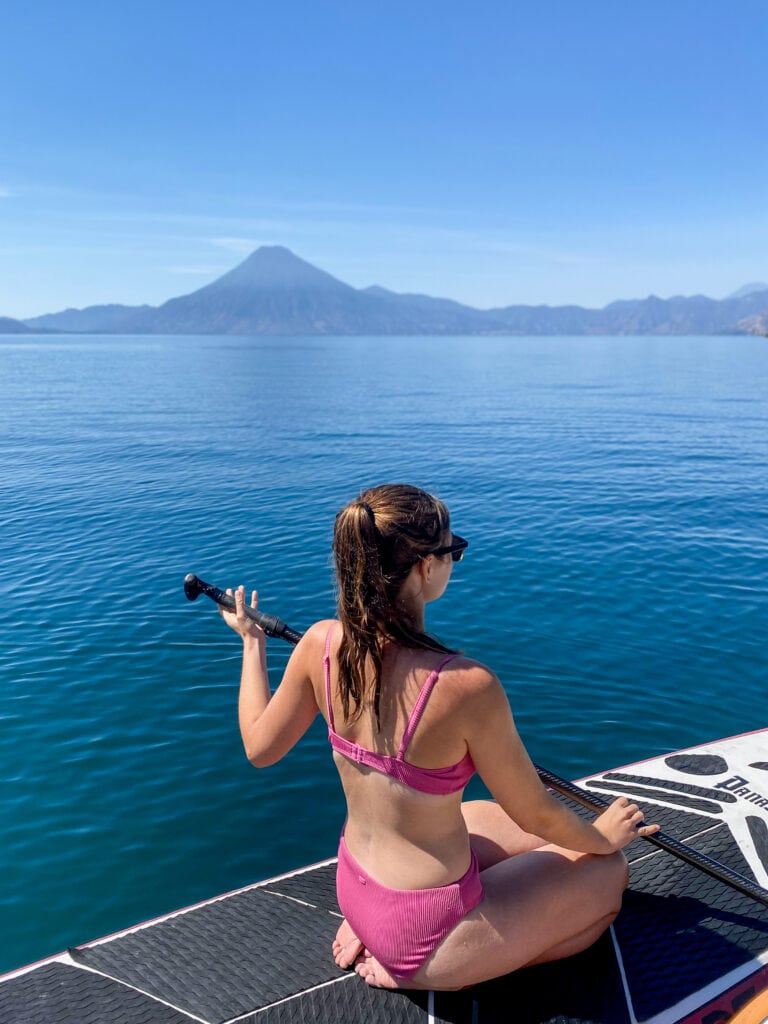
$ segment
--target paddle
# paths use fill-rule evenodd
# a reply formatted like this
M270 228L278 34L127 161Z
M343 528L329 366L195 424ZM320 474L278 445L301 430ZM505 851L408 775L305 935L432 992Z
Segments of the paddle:
M753 881L723 864L712 859L666 833L660 830L657 834L640 837L761 903L768 906L768 891ZM609 805L610 801L584 790L572 783L535 764L536 772L545 785L591 810L601 813Z
M201 580L194 574L189 573L184 579L184 591L187 598L192 601L202 593L209 597L219 605L230 610L235 610L235 599L218 588ZM245 606L245 614L258 624L268 636L284 639L293 644L297 644L303 635L292 629L275 616L269 615Z
M641 837L647 841L768 907L768 891L738 872L712 859L660 830L654 835ZM536 765L537 774L545 785L591 810L602 813L611 801L586 791L546 769ZM220 589L201 580L195 574L188 574L184 580L184 592L189 600L194 600L202 593L229 610L234 610L235 603L233 598ZM245 606L246 615L261 626L267 635L282 638L293 644L297 644L303 635L289 627L278 618Z

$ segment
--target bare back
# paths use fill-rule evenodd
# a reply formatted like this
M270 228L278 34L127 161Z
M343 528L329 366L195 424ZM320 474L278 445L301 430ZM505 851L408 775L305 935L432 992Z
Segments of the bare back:
M446 884L462 876L469 865L470 851L468 835L461 812L462 788L450 793L423 792L334 749L334 758L346 796L348 815L344 838L352 854L380 883L395 888L429 888ZM472 664L462 657L446 658L431 651L404 649L392 644L384 651L380 706L381 731L377 730L373 706L366 706L356 720L345 722L339 694L337 654L342 631L338 628L331 633L328 654L331 708L326 707L325 672L312 673L317 702L336 734L344 740L389 759L396 759L415 706L431 674L444 662L404 751L406 764L432 772L469 762L468 747L463 725L462 682Z

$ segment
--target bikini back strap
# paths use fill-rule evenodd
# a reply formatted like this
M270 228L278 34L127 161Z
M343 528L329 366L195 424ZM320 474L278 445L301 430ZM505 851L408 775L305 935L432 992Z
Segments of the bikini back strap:
M440 672L447 663L459 655L451 654L443 659L430 674L421 690L407 723L397 756L398 761L403 759L409 742L421 718L432 691L438 680Z
M323 660L324 664L324 675L326 699L329 724L329 728L335 732L331 693L331 681L330 652L332 636L335 626L332 624L327 633L325 643L325 651Z

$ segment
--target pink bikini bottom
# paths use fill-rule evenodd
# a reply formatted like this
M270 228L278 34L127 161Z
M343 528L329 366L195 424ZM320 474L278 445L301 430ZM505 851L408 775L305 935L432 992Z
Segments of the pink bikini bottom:
M389 973L405 979L411 978L447 935L484 898L476 855L472 852L470 865L464 876L457 881L440 887L409 890L387 888L376 881L352 858L342 834L338 851L337 896L340 908L355 934Z

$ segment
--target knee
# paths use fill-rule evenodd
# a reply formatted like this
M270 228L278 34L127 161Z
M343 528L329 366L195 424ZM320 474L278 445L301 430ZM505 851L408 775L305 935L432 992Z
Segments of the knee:
M468 833L474 837L487 837L493 839L504 833L505 827L510 822L505 813L498 804L489 800L464 801L461 806L461 810Z
M496 802L484 799L479 799L461 802L461 811L469 832L481 832L488 829L488 823L497 820L500 812L504 813Z
M615 917L621 908L623 894L628 885L629 877L628 863L622 851L618 851L608 855L591 856L590 860L597 874L593 891L599 900L599 905L605 915Z
M621 905L622 896L629 883L629 867L627 859L621 850L605 857L606 883L606 888L612 902L615 906L614 913L617 914Z

